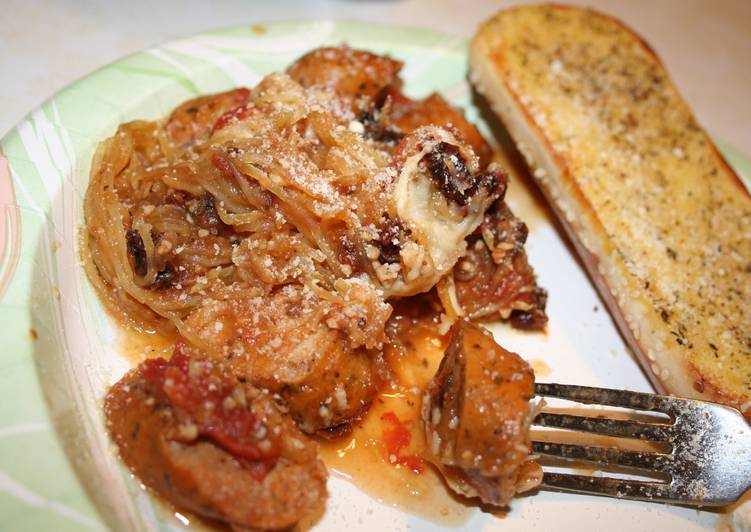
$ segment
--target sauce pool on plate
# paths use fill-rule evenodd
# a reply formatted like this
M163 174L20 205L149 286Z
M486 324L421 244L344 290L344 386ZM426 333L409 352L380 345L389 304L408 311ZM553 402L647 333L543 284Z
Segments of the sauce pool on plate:
M385 353L388 364L393 371L395 383L382 390L363 419L355 424L350 434L337 440L321 442L321 456L331 474L344 478L380 502L447 526L457 526L468 521L472 508L451 492L440 475L421 455L425 447L425 439L421 416L422 392L437 371L446 346L445 339L436 335L433 329L419 322L429 318L423 317L412 320L412 326L400 334L404 349L387 349ZM396 321L411 319L401 315Z

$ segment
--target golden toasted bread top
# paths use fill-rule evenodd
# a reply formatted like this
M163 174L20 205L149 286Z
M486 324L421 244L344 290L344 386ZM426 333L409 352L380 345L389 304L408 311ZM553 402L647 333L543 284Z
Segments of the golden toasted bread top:
M489 62L551 150L563 177L585 210L581 215L604 244L610 262L626 280L618 297L637 299L645 311L641 334L663 338L652 349L670 350L684 359L696 376L695 388L712 387L719 396L745 403L751 395L751 198L743 185L730 170L677 91L655 53L636 34L616 20L586 9L550 5L518 8L502 12L482 26L473 43L474 51L482 50L482 59Z

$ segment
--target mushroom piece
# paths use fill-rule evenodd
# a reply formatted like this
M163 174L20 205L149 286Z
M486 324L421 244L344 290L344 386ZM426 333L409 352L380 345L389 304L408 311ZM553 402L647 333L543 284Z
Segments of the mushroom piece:
M418 129L403 139L396 149L393 160L398 174L390 196L389 209L391 218L399 221L409 235L400 250L401 261L399 277L384 289L387 296L407 296L430 290L444 274L450 271L466 250L465 238L479 226L488 207L506 191L507 176L497 167L492 164L486 172L480 172L478 159L470 147L457 139L450 130L427 125Z
M505 350L495 342L489 332L462 319L451 328L451 341L437 372L423 396L422 415L426 438L426 458L438 468L454 491L468 497L479 497L483 502L498 506L506 505L515 494L535 488L542 481L542 469L530 455L529 426L535 410L531 402L534 395L534 375L529 365L516 354Z

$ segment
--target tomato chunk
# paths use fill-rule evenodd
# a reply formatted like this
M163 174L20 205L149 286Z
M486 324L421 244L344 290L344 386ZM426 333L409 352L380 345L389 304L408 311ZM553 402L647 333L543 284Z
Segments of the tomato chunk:
M407 421L401 421L394 412L386 412L381 416L381 420L385 421L386 425L383 430L382 439L385 446L388 462L394 465L405 467L415 474L421 474L424 468L423 460L419 456L402 454L409 446L411 441L411 433L406 425Z
M162 358L145 361L141 367L143 377L159 386L172 406L188 415L197 428L198 435L209 439L237 458L253 461L276 459L280 453L280 436L271 431L252 410L246 407L245 393L241 386L217 368L214 362L207 360L191 360L179 344L169 361Z

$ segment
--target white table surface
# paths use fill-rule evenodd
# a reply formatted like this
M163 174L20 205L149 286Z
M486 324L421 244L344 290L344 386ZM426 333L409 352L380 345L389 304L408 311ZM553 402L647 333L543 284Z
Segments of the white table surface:
M340 18L425 27L470 36L480 22L502 7L525 2L518 0L386 0L378 1L338 0L323 1L245 0L216 1L140 0L122 1L86 0L0 0L0 136L33 108L67 84L116 59L154 44L214 28L282 19ZM730 143L747 155L751 155L751 0L591 0L584 3L621 18L645 37L663 59L682 92L708 131Z

